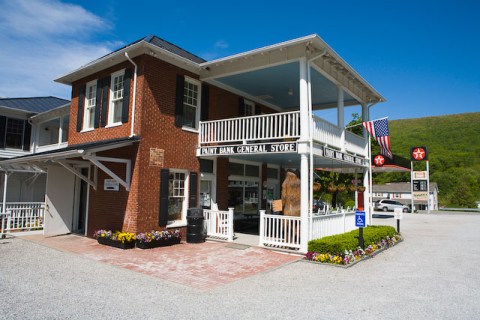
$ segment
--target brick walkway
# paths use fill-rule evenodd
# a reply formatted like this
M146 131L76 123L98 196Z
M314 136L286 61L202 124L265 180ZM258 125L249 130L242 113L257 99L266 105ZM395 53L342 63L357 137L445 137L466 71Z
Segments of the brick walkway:
M41 235L21 236L20 238L62 251L69 252L83 256L87 258L139 272L183 285L205 290L220 286L276 268L291 262L299 260L300 256L276 252L256 247L239 246L227 243L207 242L199 244L191 244L183 243L173 246L142 250L137 248L124 250L98 244L96 240L76 235L68 235L46 238Z

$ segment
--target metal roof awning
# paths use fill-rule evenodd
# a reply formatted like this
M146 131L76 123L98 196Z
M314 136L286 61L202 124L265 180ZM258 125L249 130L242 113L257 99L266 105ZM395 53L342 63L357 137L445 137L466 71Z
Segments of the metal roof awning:
M117 181L129 191L130 187L131 171L131 160L127 159L106 157L97 156L96 153L103 151L129 146L140 140L138 137L126 138L96 142L71 146L61 149L48 151L30 155L18 157L0 161L0 171L4 171L6 175L17 172L38 173L46 173L46 165L51 164L57 164L63 167L70 172L86 182L96 190L96 181L91 181L89 177L83 176L77 168L78 164L90 163L106 173L111 177ZM122 163L126 165L125 179L121 178L108 168L105 162Z

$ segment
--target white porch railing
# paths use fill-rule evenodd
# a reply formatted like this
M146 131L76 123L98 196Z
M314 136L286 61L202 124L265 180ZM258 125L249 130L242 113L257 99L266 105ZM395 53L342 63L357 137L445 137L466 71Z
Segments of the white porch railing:
M365 151L365 149L367 141L366 139L360 136L349 131L345 131L346 134L345 137L346 150L352 153L354 153L358 155L362 155L366 156Z
M293 248L300 249L300 217L265 214L265 210L260 210L260 227L259 246L269 246L285 248Z
M43 229L44 222L45 204L42 202L6 202L6 210L5 214L2 214L1 225L2 233L6 232L22 230ZM0 208L4 208L2 204L0 204Z
M228 211L208 210L203 210L205 220L205 224L206 232L208 237L213 238L221 239L229 241L233 241L233 221L234 209L230 207Z
M199 146L212 143L223 143L240 142L264 140L272 140L290 138L300 138L300 112L296 111L294 112L278 113L272 114L244 117L226 119L200 122L199 129Z
M312 222L311 239L316 239L332 235L344 233L352 230L356 229L355 224L355 212L344 212L342 213L330 214L318 216L312 216Z
M316 116L313 116L313 140L320 143L339 148L341 149L341 139L342 129L339 127L331 123Z

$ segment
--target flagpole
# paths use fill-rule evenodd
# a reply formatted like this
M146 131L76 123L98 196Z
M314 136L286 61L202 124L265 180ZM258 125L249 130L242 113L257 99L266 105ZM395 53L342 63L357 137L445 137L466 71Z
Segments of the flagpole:
M360 123L344 127L346 128L344 129L346 129L358 126L363 124L364 121L363 121ZM388 119L388 115L387 117L379 118L380 119L371 120L372 122L375 121L386 119ZM368 122L370 122L369 120Z
M371 138L369 134L368 138L369 150L369 217L370 225L372 225L372 219L373 215L372 214L373 191L372 171L372 161L371 142Z

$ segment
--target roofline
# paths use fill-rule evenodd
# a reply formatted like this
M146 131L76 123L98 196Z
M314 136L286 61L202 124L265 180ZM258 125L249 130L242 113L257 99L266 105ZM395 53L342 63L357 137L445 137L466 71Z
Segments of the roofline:
M70 101L69 103L57 107L40 113L38 113L30 117L30 119L34 120L48 113L53 112L59 110L63 108L70 107L70 103L71 105Z
M31 111L22 109L13 108L8 106L4 106L0 105L0 108L10 110L17 112L28 114L37 114L38 112Z
M71 85L75 81L87 76L98 71L96 67L113 59L119 57L120 59L111 64L112 66L129 60L125 57L125 53L135 50L140 50L139 54L130 57L134 58L139 55L148 53L148 48L152 56L156 57L155 53L159 53L172 59L177 60L187 65L189 71L198 72L199 68L199 64L190 60L175 54L167 50L154 45L142 39L141 40L110 53L100 58L88 63L73 71L63 75L53 81L67 85ZM91 72L83 73L81 72L89 68L93 69Z

